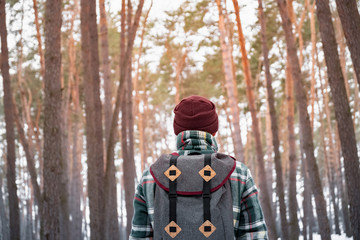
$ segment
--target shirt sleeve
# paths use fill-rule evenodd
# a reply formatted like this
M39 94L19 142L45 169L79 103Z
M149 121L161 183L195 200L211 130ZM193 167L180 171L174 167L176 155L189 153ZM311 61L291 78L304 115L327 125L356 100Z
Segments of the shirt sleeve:
M237 168L235 172L235 176L232 176L231 182L233 189L233 194L235 187L235 192L238 196L233 196L234 206L234 228L235 236L237 240L268 240L267 229L264 218L260 203L258 197L258 191L256 187L253 179L251 175L250 171L246 166L242 164L241 168Z
M146 203L146 199L144 194L143 183L143 178L140 183L137 187L133 202L134 208L134 215L132 221L132 225L131 232L129 238L131 240L148 240L152 239L153 234L153 230L150 222L148 212L148 208Z

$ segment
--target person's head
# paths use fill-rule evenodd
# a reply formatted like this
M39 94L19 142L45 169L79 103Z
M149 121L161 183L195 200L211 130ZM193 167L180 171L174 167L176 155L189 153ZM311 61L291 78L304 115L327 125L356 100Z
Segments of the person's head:
M183 99L178 104L174 109L175 116L173 124L175 136L181 132L187 130L198 130L207 132L213 135L215 135L218 130L218 116L216 112L216 108L214 103L207 99L203 97L194 95Z

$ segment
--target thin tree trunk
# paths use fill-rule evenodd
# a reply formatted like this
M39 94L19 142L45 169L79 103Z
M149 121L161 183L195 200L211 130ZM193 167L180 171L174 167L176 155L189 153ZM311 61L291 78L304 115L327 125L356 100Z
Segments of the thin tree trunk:
M70 102L71 86L72 82L69 77L68 84L66 88L66 92L64 86L61 87L64 91L61 108L61 119L62 137L61 141L62 159L62 176L60 184L60 202L61 208L60 217L61 215L60 222L60 229L61 239L70 239L70 225L69 194L69 161L70 157L69 154L70 150L69 139L69 125L72 125L69 122L69 106ZM63 79L63 73L62 76Z
M105 0L99 0L100 14L100 34L101 48L102 70L104 84L104 88L105 98L103 106L104 111L105 139L105 150L107 149L111 124L112 106L111 69L109 55L108 31L107 24L105 4ZM105 165L110 167L113 173L105 176L110 178L105 181L105 182L110 184L107 195L105 209L105 239L120 239L117 209L116 187L115 166L113 162Z
M316 71L315 70L316 62L315 58L316 48L316 39L315 18L315 0L312 5L311 5L309 0L306 0L305 4L308 9L310 13L310 21L311 41L312 46L311 55L312 62L311 73L311 104L312 108L311 115L311 125L312 129L313 129L315 110L315 85L316 81L315 76Z
M309 225L309 220L308 209L309 203L308 205L309 197L309 190L310 186L306 184L308 182L307 177L305 166L305 163L302 158L301 165L301 170L303 178L304 185L303 196L302 206L303 208L303 218L302 220L303 228L302 230L303 240L307 240L308 233L307 229Z
M62 144L61 139L62 135L61 120L61 113L60 111L62 103L61 74L61 46L62 2L59 0L47 0L45 8L45 61L45 76L44 80L45 84L44 113L44 177L43 207L42 218L44 222L44 231L42 235L42 239L50 239L54 240L61 239L60 232L60 192L61 188L60 184L62 177L63 171L62 167L63 163L61 147Z
M241 138L241 132L240 127L239 112L237 103L238 99L235 98L234 91L235 86L234 85L232 65L231 61L231 57L230 46L228 45L226 40L227 36L225 27L223 11L221 5L221 0L216 0L217 6L218 6L219 16L220 43L222 51L222 56L224 71L225 81L225 85L228 98L228 107L229 105L232 118L231 117L233 128L234 150L236 159L239 161L244 162L244 153L243 146Z
M294 118L295 114L294 105L294 83L291 74L289 57L287 57L286 74L287 75L286 80L286 87L287 109L287 122L288 128L289 160L289 205L290 227L290 233L291 239L299 239L299 230L297 212L298 204L297 206L296 189L296 178L297 166L296 145L296 139L294 127Z
M108 175L113 174L108 164L114 161L114 149L116 141L115 138L115 134L117 131L118 121L118 117L124 97L124 92L125 88L124 84L127 80L128 74L131 69L131 58L136 31L138 27L141 14L144 3L144 0L140 0L134 19L128 27L128 35L126 53L125 50L125 1L123 0L122 4L121 23L121 51L120 62L121 66L120 81L117 91L116 101L114 111L112 117L112 121L107 150L107 163L105 177L106 181L108 179ZM124 172L124 178L126 189L126 205L128 221L127 229L129 235L131 227L131 221L133 213L133 209L132 202L134 194L135 184L134 182L135 178L135 166L134 159L125 158L129 155L123 153L124 163L127 167L127 171ZM107 193L106 189L109 183L105 183L105 193ZM125 136L124 144L127 144L126 134ZM127 117L122 116L122 121ZM126 151L123 146L121 151ZM133 151L130 149L130 156ZM132 99L132 94L130 94L130 95Z
M75 16L76 17L79 10L79 0L74 0L74 6L73 13L71 21L71 34L69 40L68 46L69 64L69 71L68 80L71 84L71 98L73 103L71 111L71 116L73 116L73 122L71 131L73 135L72 136L72 158L70 186L70 194L69 205L71 217L70 234L70 239L75 240L82 239L81 232L82 234L82 214L80 209L81 205L82 188L83 188L81 176L81 164L82 142L82 136L80 133L80 125L82 118L82 112L79 106L79 77L77 73L76 66L76 56L73 33Z
M328 180L331 199L329 202L330 206L333 205L334 213L335 233L339 235L342 233L340 233L339 222L339 207L336 203L335 188L335 183L334 168L335 170L334 161L335 163L333 156L328 156L327 145L328 145L325 140L325 132L322 119L323 117L323 111L320 107L319 101L317 97L316 98L317 105L320 110L319 114L320 118L319 120L320 124L320 131L322 143L324 157L325 165L326 163L327 176Z
M73 132L73 143L72 162L72 166L71 193L71 212L72 216L71 233L71 240L75 240L82 239L81 235L82 231L82 215L80 207L81 207L81 199L83 186L82 182L81 173L82 137L80 133L81 114L82 114L81 110L79 106L79 84L77 77L73 89L72 98L74 103L73 107L73 111L75 116L72 132Z
M356 73L358 83L360 86L360 17L358 8L356 0L336 0L337 9L341 22L346 40L350 51L354 69ZM357 231L360 232L360 230Z
M81 29L82 51L82 57L84 73L84 88L86 120L86 142L88 169L88 191L90 215L90 235L92 240L101 239L105 238L104 213L105 202L104 195L104 176L103 172L104 166L104 158L103 145L102 128L101 109L100 92L99 69L98 40L96 18L96 0L89 1L81 0Z
M141 86L142 95L140 95L139 86L140 64L140 60L142 55L144 38L146 28L147 24L147 20L152 6L152 1L149 9L146 14L143 23L143 27L140 39L141 39L137 61L137 69L133 84L135 93L135 98L134 115L137 116L138 125L139 139L139 146L141 161L141 172L145 171L146 159L147 159L146 152L146 145L144 140L146 123L145 119L146 109L147 107L144 101L147 98L142 96L146 95L146 90L145 88L148 76L145 72L145 78L142 83ZM143 107L144 105L143 113L140 112L139 108L141 98L143 101Z
M344 35L341 24L340 19L338 16L336 16L334 21L335 21L336 30L335 36L337 43L339 46L339 51L340 63L345 85L347 97L349 102L350 102L350 88L347 75L346 66L346 43L344 37Z
M337 138L334 139L332 135L335 131L337 137L339 135L337 130L333 131L331 120L331 113L329 105L329 98L327 90L324 89L328 89L328 84L326 71L325 73L326 77L324 78L325 82L325 86L322 82L322 78L320 70L322 68L317 56L317 63L319 71L319 77L323 99L324 104L327 123L328 132L328 136L330 147L329 151L330 155L334 161L337 171L336 170L337 180L337 187L340 191L342 204L342 209L344 220L344 229L348 237L351 236L351 229L350 224L348 204L347 195L344 190L342 169L340 160L341 156L340 157L340 152L336 151L337 147L336 142ZM315 50L317 53L316 49Z
M16 175L16 167L15 163L16 159L15 150L15 138L13 118L13 109L12 96L11 83L9 71L9 64L7 40L6 12L5 7L5 0L0 0L0 26L1 48L1 70L3 78L4 104L4 109L6 129L6 143L7 149L6 153L7 173L7 183L8 191L10 223L10 238L16 240L20 240L20 223L19 206L19 202L17 194Z
M261 35L263 58L265 70L267 94L268 105L270 110L271 122L272 138L274 149L275 157L274 159L277 177L276 176L277 188L277 192L279 199L280 211L281 223L282 239L289 239L289 232L286 214L287 216L286 209L284 193L284 187L282 175L282 170L280 150L280 143L278 133L278 128L273 89L272 88L272 77L270 71L270 64L268 56L268 48L266 42L266 22L263 10L262 4L262 0L258 0L259 8L259 16L261 27ZM291 201L290 204L294 202L293 196L295 195L295 203L296 201L296 164L297 166L296 157L292 159L290 155L290 163L294 162L293 166L295 169L295 173L293 172L288 175L295 177L295 185L291 178L289 188L294 187L295 194L289 196ZM293 220L297 222L297 216L296 212L297 208L297 204L295 204L294 209L296 215L291 215L291 207L290 210L290 217L293 217ZM291 232L292 239L298 238L298 232L292 231ZM244 44L242 44L243 51L241 52L246 52ZM240 25L240 20L238 15L237 18L238 25ZM234 3L238 1L237 0L233 0ZM247 71L250 72L249 66ZM292 169L290 167L290 172Z
M34 156L33 149L29 144L29 142L26 138L24 128L23 130L23 125L20 121L20 117L17 109L15 104L14 103L15 108L14 109L14 119L16 123L18 131L17 131L22 145L25 153L26 160L28 171L30 175L31 182L34 193L35 199L39 209L39 213L43 212L42 211L43 200L42 197L40 187L37 181L37 172L36 172Z
M355 224L352 228L353 237L356 240L360 239L360 228L356 227L356 225L360 220L360 198L360 179L359 158L357 153L357 149L355 133L349 103L347 98L343 75L341 69L334 29L332 24L331 13L328 0L316 0L317 13L325 57L329 79L329 82L334 104L335 111L335 115L338 125L340 139L342 152L344 159L344 163L346 182L348 190L350 207L350 218L352 223Z
M40 73L42 77L43 78L44 78L45 70L44 54L43 53L41 36L40 31L40 27L38 13L37 0L33 0L33 6L35 19L36 33L37 40L38 44L38 51L40 58Z
M326 206L317 163L314 154L314 146L311 126L308 112L307 111L307 99L302 80L301 71L297 55L297 52L295 44L295 40L292 32L291 25L288 15L285 0L277 0L282 20L282 24L284 29L287 48L287 50L290 62L292 76L294 81L296 99L299 112L300 122L300 131L302 135L304 144L303 145L306 156L307 168L311 182L312 190L315 198L317 214L318 218L320 235L323 240L332 238L330 236L329 222L326 211Z
M267 187L266 180L267 182L264 160L261 140L260 135L259 122L257 116L257 108L256 110L254 95L252 87L252 80L250 68L245 47L245 41L240 20L239 12L239 8L237 0L233 0L235 11L238 30L238 34L241 52L243 69L246 85L246 92L248 99L249 107L251 114L252 126L255 142L258 170L259 182L259 187L261 191L260 198L264 212L266 222L268 227L270 239L277 239L277 237L274 214L273 215L270 199L270 193ZM279 162L274 161L276 165L277 179L277 191L281 208L281 225L285 227L282 227L283 235L287 237L286 207L285 207L282 177L281 165L279 166Z
M103 107L104 111L105 139L105 150L108 145L108 138L111 125L112 103L112 97L111 74L111 70L109 54L108 32L105 3L105 0L99 0L100 16L100 34L99 32L100 39L102 67L103 83L105 96L104 101Z

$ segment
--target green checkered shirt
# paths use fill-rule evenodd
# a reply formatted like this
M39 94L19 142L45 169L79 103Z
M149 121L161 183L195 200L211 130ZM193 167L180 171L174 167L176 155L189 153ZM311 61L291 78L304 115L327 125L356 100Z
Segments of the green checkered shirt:
M248 168L242 162L236 162L236 167L229 180L231 185L233 205L233 218L235 239L244 240L267 240L267 230L262 210L258 198L258 191ZM134 216L132 222L132 227L129 240L152 240L153 232L154 196L156 184L148 168L144 172L135 194L134 201ZM214 137L210 134L205 132L192 130L179 133L177 137L177 147L179 155L187 155L194 152L199 152L203 154L217 152L217 144Z

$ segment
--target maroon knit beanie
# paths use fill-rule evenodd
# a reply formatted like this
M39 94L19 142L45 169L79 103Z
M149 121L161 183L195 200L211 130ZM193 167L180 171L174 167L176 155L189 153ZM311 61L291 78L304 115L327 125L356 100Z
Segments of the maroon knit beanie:
M218 116L216 112L216 108L213 102L203 97L199 96L192 96L185 98L176 106L174 110L175 116L173 124L174 132L177 136L181 132L187 130L199 130L207 132L212 134L218 132Z

